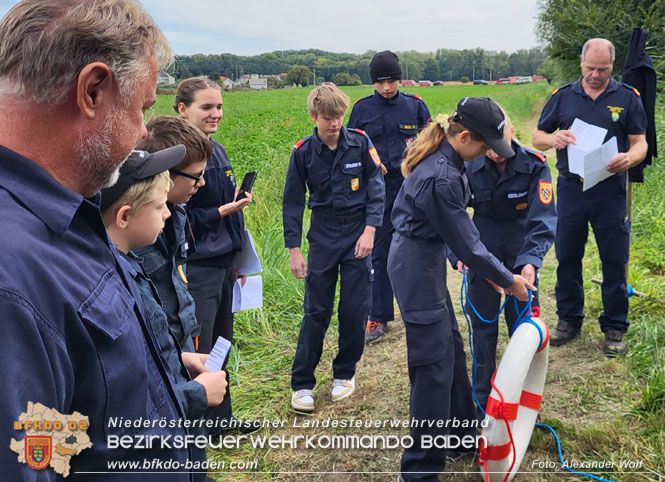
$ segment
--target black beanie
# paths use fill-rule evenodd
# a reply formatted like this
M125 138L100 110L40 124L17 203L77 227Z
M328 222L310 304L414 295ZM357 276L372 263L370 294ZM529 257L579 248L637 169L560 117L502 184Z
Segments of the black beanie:
M373 83L374 83L384 80L400 80L402 72L399 62L398 56L394 53L390 51L383 51L375 54L370 63L370 76Z

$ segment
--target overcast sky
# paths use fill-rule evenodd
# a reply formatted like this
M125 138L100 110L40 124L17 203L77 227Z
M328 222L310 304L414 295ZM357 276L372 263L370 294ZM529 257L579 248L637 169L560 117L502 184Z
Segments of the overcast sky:
M422 52L434 51L439 48L468 49L479 47L484 49L511 52L540 45L535 33L537 11L537 0L336 0L330 1L306 0L144 0L142 4L165 32L177 54L211 53L230 53L240 55L251 55L280 50L315 48L335 52L363 53L368 50L416 50ZM17 1L0 0L0 17L4 15Z

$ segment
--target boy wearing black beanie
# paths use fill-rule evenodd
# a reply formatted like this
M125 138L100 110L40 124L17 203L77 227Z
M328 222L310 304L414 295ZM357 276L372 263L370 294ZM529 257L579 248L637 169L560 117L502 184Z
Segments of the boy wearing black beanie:
M376 231L372 259L374 274L371 309L364 342L371 343L378 341L383 337L388 322L394 320L393 290L387 275L387 260L392 231L391 216L393 204L403 181L400 166L404 151L420 130L431 121L429 110L420 96L398 91L402 72L396 53L387 50L376 53L370 63L370 75L375 88L375 94L356 100L346 127L363 129L374 143L382 163L385 181L385 205L383 223Z

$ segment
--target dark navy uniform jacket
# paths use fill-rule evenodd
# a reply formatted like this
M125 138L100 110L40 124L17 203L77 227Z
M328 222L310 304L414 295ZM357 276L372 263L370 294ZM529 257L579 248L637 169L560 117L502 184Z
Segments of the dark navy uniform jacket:
M610 77L609 86L594 101L585 93L579 80L555 90L541 113L537 128L547 133L551 133L558 129L569 129L576 118L608 130L604 143L615 135L617 139L618 152L626 152L629 148L628 135L645 134L647 125L646 115L637 91L633 87L616 81ZM568 167L567 149L558 149L557 154L557 162L556 166L562 176L571 176Z
M466 172L472 193L471 205L474 209L473 220L479 230L483 244L501 260L515 259L514 265L508 267L514 270L528 264L541 269L543 258L554 242L557 217L553 194L551 174L544 155L528 149L513 141L512 147L516 153L514 157L507 159L504 173L500 175L491 159L485 156L479 156L468 163ZM451 261L456 265L457 258L452 254Z
M163 309L167 317L169 327L176 337L180 347L188 351L194 351L192 336L198 324L195 313L195 303L187 287L186 269L185 265L190 244L186 234L189 227L184 205L175 205L171 203L167 203L171 216L165 223L164 232L160 234L153 245L134 250L137 255L142 258L142 265L159 293Z
M140 295L126 271L120 267L108 238L99 209L99 193L92 199L86 199L60 184L36 163L0 146L0 245L0 304L3 316L0 344L0 387L4 388L0 401L0 419L4 420L6 441L0 448L0 464L4 481L53 481L58 477L52 469L36 471L17 461L18 454L10 449L11 437L23 447L24 431L14 431L12 421L17 421L30 402L40 403L65 415L77 411L89 418L88 434L92 446L71 458L69 480L90 480L82 471L107 471L109 460L142 461L146 459L177 460L183 465L189 456L187 449L155 445L150 449L108 448L107 435L185 436L185 428L152 428L110 427L108 421L118 418L156 422L163 418L170 420L184 417L166 366L146 317ZM141 475L143 481L190 481L190 474L146 474ZM117 474L97 474L94 480L118 480Z
M422 160L405 180L395 202L392 215L392 221L397 235L429 242L421 244L422 250L400 253L401 261L416 278L391 281L403 284L403 289L395 288L395 292L410 293L400 299L400 306L407 311L422 312L435 309L444 309L446 296L445 275L446 244L455 252L464 263L481 276L492 280L504 288L513 284L513 274L494 257L481 242L479 233L466 210L470 195L463 161L448 142L443 141L437 151ZM427 315L423 314L408 319L413 322L432 322Z
M376 227L382 225L385 198L383 176L378 155L369 137L363 131L349 130L342 126L340 132L337 149L333 152L318 139L316 127L313 134L301 140L294 146L287 173L283 199L283 218L285 247L300 247L302 235L302 223L306 191L309 190L308 208L333 216L345 216L364 215L367 225Z
M186 415L190 419L197 419L202 417L207 407L207 397L205 387L196 381L192 380L181 360L181 351L174 333L170 330L166 314L163 309L159 294L155 286L146 272L143 265L144 259L131 252L127 254L118 252L126 270L134 280L141 294L145 309L146 315L152 327L161 351L170 369L176 388L177 393Z
M223 146L211 138L212 154L207 164L204 176L206 183L192 197L187 204L187 210L196 243L196 250L189 258L189 263L193 265L223 267L230 267L233 263L236 253L241 250L244 232L244 220L242 209L224 217L220 217L218 207L234 201L236 181L231 163Z
M364 130L371 139L375 146L382 162L389 171L399 171L404 150L420 130L424 128L431 119L430 113L425 103L419 96L399 91L392 98L386 99L376 91L372 95L358 99L354 105L347 124L348 129L357 128Z

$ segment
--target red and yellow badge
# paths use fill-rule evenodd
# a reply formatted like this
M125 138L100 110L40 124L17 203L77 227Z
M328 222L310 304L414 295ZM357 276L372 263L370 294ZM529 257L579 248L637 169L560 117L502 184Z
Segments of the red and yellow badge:
M27 465L32 468L38 470L46 468L50 463L52 456L52 436L26 436L24 440L25 444L25 457Z
M359 188L359 178L355 178L351 180L351 187L352 191L357 191Z
M518 203L516 206L516 210L520 211L523 210L527 209L528 205L528 203Z
M375 147L373 147L369 149L369 150L370 155L375 165L380 166L381 164L381 162L378 154Z
M539 181L539 195L540 201L544 204L550 204L553 198L552 184L551 182Z

